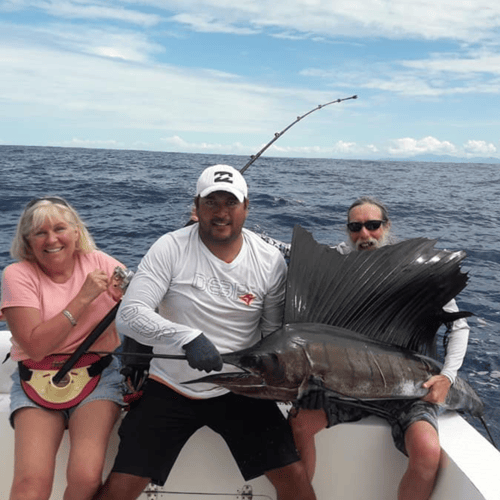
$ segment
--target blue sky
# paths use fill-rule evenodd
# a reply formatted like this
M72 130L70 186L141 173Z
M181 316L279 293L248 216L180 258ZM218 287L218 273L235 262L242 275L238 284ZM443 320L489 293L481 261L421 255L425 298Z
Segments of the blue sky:
M0 144L130 149L252 155L299 116L324 103L358 94L358 100L349 100L320 109L295 125L264 154L268 156L351 158L406 158L421 154L449 155L459 157L500 157L500 3L489 0L240 0L135 0L0 0Z

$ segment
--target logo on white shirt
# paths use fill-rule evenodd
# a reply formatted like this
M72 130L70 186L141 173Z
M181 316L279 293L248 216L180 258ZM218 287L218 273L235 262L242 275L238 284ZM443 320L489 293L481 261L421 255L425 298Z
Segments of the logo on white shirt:
M250 293L245 293L247 294L241 295L237 298L248 306L250 306L252 302L256 299L256 296L254 294Z
M220 297L225 297L240 301L249 306L257 297L257 296L248 291L248 287L243 285L226 280L222 280L216 277L209 278L200 274L195 274L192 284L193 287L201 291L205 291L212 295Z

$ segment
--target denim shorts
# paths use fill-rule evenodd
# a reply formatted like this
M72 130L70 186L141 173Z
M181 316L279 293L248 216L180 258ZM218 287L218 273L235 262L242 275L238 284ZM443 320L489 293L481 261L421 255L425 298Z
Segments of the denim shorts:
M10 422L12 427L14 427L14 422L13 417L15 412L20 409L25 407L40 408L50 411L54 411L61 412L67 421L74 411L78 408L90 402L100 400L107 400L115 402L118 406L124 406L123 397L126 391L125 381L123 376L120 372L121 364L114 356L111 363L102 373L98 384L92 393L87 396L84 400L77 405L69 409L63 410L49 410L40 406L31 400L25 393L20 382L19 372L16 368L11 377L13 384L10 393Z
M373 411L362 408L343 405L337 401L329 401L329 406L327 412L328 428L341 423L358 421L363 418L373 414L381 416L387 420L391 426L392 430L392 437L396 448L404 454L407 455L405 444L405 434L408 428L414 423L418 421L426 421L438 431L438 416L443 412L442 408L436 405L418 399L416 400L391 400L372 403ZM382 415L386 412L386 416Z
M398 418L395 422L391 422L393 440L397 448L403 453L407 455L404 436L407 429L414 423L420 421L424 421L432 425L438 433L438 417L443 411L442 407L420 400L415 400L412 404L400 405Z

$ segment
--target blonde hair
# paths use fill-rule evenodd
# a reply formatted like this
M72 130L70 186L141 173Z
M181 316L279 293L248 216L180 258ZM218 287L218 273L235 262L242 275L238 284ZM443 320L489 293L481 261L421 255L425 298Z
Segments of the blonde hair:
M56 218L60 217L78 230L79 236L76 246L76 251L83 254L90 253L97 249L96 245L85 224L76 211L65 199L55 196L45 196L47 197L38 198L31 200L26 206L18 222L15 236L11 245L10 253L13 258L19 261L25 260L33 262L36 260L32 252L29 242L29 238L36 230L42 226L46 219Z

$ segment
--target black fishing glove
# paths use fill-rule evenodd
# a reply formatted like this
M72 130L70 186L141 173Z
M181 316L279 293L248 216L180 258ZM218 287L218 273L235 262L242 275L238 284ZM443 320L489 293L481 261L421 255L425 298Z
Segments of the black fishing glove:
M183 346L183 348L186 352L186 357L190 366L195 369L207 371L207 373L213 370L219 371L223 368L223 363L220 354L212 342L202 333L198 337Z
M301 398L298 399L295 406L299 408L312 410L327 409L328 405L328 398L324 387L322 381L312 378L310 379L308 387L304 393Z

